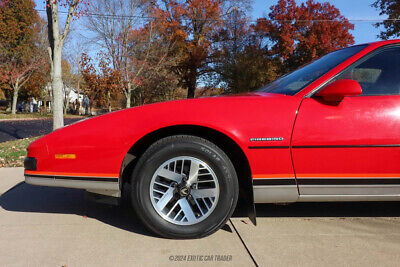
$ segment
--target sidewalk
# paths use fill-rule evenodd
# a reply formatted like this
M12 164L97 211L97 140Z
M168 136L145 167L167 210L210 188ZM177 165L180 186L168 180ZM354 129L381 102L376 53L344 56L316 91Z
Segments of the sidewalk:
M83 190L31 186L23 183L23 168L0 168L0 266L115 266L152 265L169 266L178 264L187 265L208 263L214 265L255 266L254 260L259 266L326 266L369 266L374 265L397 266L400 259L400 203L333 203L329 204L303 203L284 206L268 205L257 205L258 219L258 227L254 227L246 217L233 217L225 227L210 237L197 240L169 240L152 236L137 219L131 209L114 207L87 201ZM216 261L216 255L224 257L229 261Z
M31 186L23 183L9 190L12 186L22 182L23 168L5 169L0 168L0 205L0 266L122 266L145 265L173 265L177 263L188 264L187 260L174 262L171 257L181 260L179 256L184 255L203 256L203 260L189 263L201 264L211 255L232 256L232 260L224 263L231 265L248 266L254 265L248 253L230 224L226 228L207 238L196 240L169 240L152 236L137 219L131 209L125 209L91 202L86 200L83 190Z
M23 177L24 169L24 168L20 167L22 168L0 168L0 196L18 184L24 181L24 175Z

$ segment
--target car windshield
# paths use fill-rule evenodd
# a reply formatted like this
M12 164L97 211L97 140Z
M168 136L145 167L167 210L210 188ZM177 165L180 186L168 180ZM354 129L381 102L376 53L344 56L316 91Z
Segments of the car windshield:
M341 63L357 53L364 49L368 45L357 45L332 52L309 64L286 75L279 78L273 82L256 91L265 92L289 95L294 95L329 71Z

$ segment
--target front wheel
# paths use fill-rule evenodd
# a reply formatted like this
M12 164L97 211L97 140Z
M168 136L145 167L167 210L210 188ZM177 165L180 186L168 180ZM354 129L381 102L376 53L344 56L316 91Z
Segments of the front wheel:
M150 146L139 160L132 175L132 199L134 208L144 224L155 233L168 238L198 238L206 236L214 232L223 226L233 213L238 197L238 184L236 172L230 160L224 152L214 144L202 138L191 136L182 135L164 138Z

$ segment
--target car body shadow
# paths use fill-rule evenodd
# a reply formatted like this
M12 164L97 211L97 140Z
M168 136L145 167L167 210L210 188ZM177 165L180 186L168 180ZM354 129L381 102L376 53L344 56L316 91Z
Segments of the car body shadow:
M156 237L144 227L130 205L119 206L115 206L94 202L88 199L84 190L77 189L35 186L22 182L0 196L0 207L7 211L41 213L72 214L95 219L102 222L121 229L139 234ZM284 205L268 204L256 204L257 218L270 217L336 217L340 218L345 217L400 217L400 202L346 202L336 203L296 203ZM232 217L247 217L246 208L239 204ZM225 231L232 232L229 226L227 225L221 229Z
M102 222L124 230L144 235L153 236L144 226L137 217L133 209L129 207L122 207L99 203L89 200L86 194L85 190L68 188L36 186L30 185L22 182L5 193L0 196L0 207L7 211L20 212L68 214L73 214L84 217L92 218Z

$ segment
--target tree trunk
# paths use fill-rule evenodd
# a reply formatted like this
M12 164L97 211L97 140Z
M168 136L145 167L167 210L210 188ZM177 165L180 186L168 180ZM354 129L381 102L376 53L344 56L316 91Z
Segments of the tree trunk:
M195 97L195 93L197 81L197 70L198 69L194 68L193 69L192 68L188 74L186 82L187 87L188 91L187 98L193 98Z
M51 68L50 75L53 94L52 104L53 118L53 131L64 126L63 108L64 106L62 71L62 51L65 40L69 32L70 26L75 9L79 2L79 1L70 2L67 16L63 33L60 33L60 29L58 13L58 1L54 1L46 0L46 10L48 21L49 55Z
M111 99L111 95L110 91L107 92L108 106L108 111L111 112L112 112Z
M14 87L13 97L12 102L12 114L15 115L16 113L16 109L18 97L18 93L19 89L18 87Z
M188 100L190 98L194 98L195 96L196 82L193 83L192 81L188 86L188 92L187 96Z
M67 113L68 105L69 105L69 101L67 96L67 92L65 84L63 84L63 98L64 96L63 103L63 111L64 117Z
M68 105L68 103L66 100L64 103L64 107L63 111L64 117L67 113Z
M125 96L126 96L126 108L130 108L131 106L132 89L132 86L130 82L128 82L128 84Z
M130 90L127 94L126 104L126 108L130 108L131 106L131 92Z
M63 108L64 100L63 88L62 73L61 61L62 57L62 53L61 48L58 48L56 44L53 54L54 53L52 64L51 78L51 82L53 94L53 100L52 98L53 108L53 131L64 126Z

